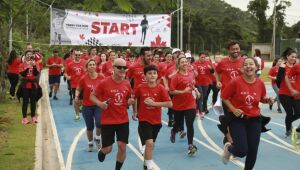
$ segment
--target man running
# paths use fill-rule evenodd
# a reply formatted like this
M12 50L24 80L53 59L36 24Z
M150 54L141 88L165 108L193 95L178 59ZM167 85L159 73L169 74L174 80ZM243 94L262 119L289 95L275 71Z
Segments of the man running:
M113 67L114 75L107 77L99 83L94 92L92 92L89 99L102 109L101 126L102 132L101 136L102 142L102 148L98 152L98 161L103 162L106 155L112 151L112 145L115 141L115 136L116 134L118 148L116 164L115 169L117 170L121 169L126 157L126 144L128 144L129 130L129 122L127 108L134 103L134 99L131 96L131 89L129 81L125 79L127 69L126 62L124 59L119 58L114 60Z
M63 65L63 61L61 57L58 55L58 51L56 50L53 51L53 56L49 57L47 60L46 65L49 69L49 85L50 87L49 98L51 98L54 91L54 95L53 100L58 100L57 95L56 97L59 88L61 75Z
M144 16L143 14L143 18L145 19L142 20L140 26L141 24L142 30L141 42L144 46L144 42L146 37L146 33L149 26L148 25L148 21L145 14Z

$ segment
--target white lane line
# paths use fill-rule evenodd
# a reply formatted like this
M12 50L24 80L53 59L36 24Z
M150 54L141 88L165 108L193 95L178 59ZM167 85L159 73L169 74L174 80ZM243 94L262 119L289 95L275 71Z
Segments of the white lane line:
M269 131L265 133L269 134L268 135L272 137L279 142L288 147L292 149L294 149L294 146L288 143L280 138L271 132Z
M141 152L137 152L143 156L142 153L143 155L142 150L142 145L139 134L137 134L137 138L140 151ZM153 161L154 165L153 163L155 170L157 169L158 170L160 170L160 169L156 163L154 161L153 159ZM142 160L143 162L144 160L144 156Z
M47 86L45 87L44 87L46 94L43 94L46 96L46 100L48 108L48 110L50 118L51 125L53 133L54 140L56 149L59 162L61 170L65 170L65 165L64 161L60 144L59 140L56 126L53 115L52 109L50 103L48 94L48 90ZM43 81L45 84L45 79L46 75L44 74L48 73L47 71L48 69L42 71L43 77Z
M285 125L279 123L273 122L271 121L270 123L281 127L285 128Z
M222 148L221 150L217 150L217 149L212 147L208 145L202 141L198 139L195 137L192 139L206 148L212 151L221 156L222 154L223 149L222 151ZM244 168L244 164L238 160L236 160L230 159L230 161L234 163L236 165L242 168ZM162 124L163 123L166 125L168 125L168 123L162 120Z
M261 137L260 139L263 141L275 146L276 146L291 152L294 153L298 154L299 156L300 154L300 152L298 152L290 148L289 146L287 147L280 144L275 143L271 141ZM212 120L210 121L218 123L220 122L211 118L205 117L206 118L209 120ZM279 137L276 138L280 139ZM273 136L269 135L272 137L273 137ZM277 135L273 135L275 136ZM280 143L282 143L281 141Z
M216 144L208 135L205 130L202 124L202 120L197 119L199 120L197 121L198 125L198 128L203 136L209 143L210 145L214 147L217 151L222 153L223 151L223 149ZM244 168L245 164L240 161L235 159L231 159L232 162L237 165L241 167L242 168Z
M82 128L79 132L75 137L70 147L67 158L66 166L66 170L70 170L72 169L72 165L73 157L77 144L81 136L85 133L86 129L87 128Z

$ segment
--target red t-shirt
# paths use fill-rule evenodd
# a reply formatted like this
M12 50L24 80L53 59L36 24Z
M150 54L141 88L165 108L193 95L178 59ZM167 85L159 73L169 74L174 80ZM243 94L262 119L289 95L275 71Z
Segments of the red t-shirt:
M274 77L276 77L278 73L279 67L277 66L273 66L275 67L272 67L269 71L268 75ZM276 84L275 80L272 79L271 82L272 85Z
M212 81L210 77L211 75L208 65L210 65L210 67L213 67L210 63L205 61L206 62L197 62L197 64L195 64L196 68L195 68L198 73L197 77L196 78L196 84L202 86L207 86L212 83L210 82Z
M78 87L80 87L83 91L83 102L82 100L83 106L92 106L96 105L94 103L90 101L89 97L90 97L91 92L93 92L97 86L101 81L104 77L98 75L95 79L91 79L89 75L87 74L86 74L79 80Z
M113 73L113 65L111 61L107 61L107 62L103 64L102 69L102 73L103 73L105 77L111 76Z
M162 102L171 101L171 100L168 93L161 84L156 85L158 86L153 87L149 87L148 84L141 84L135 89L134 93L134 97L138 98L139 103L138 114L139 121L145 121L153 125L157 124L161 124L161 107L155 107L147 105L144 102L145 99L149 97L154 101L157 102Z
M25 63L21 63L19 66L19 71L20 73L24 71L28 68L29 68L29 70L26 76L22 76L21 79L24 80L37 80L37 78L38 77L34 76L33 71L33 66L29 64L28 65L25 61ZM32 85L33 84L29 82L25 84L25 88L33 88ZM37 70L40 71L39 66L40 65L36 65ZM36 86L37 88L37 85Z
M48 58L46 63L48 64L46 65L59 64L63 64L63 62L62 58L58 57L55 57L53 56ZM49 67L49 75L60 75L61 73L61 67Z
M128 107L128 99L130 98L131 94L131 89L130 84L128 80L124 80L120 83L115 82L112 78L111 76L107 77L98 84L96 88L94 93L98 97L100 101L105 101L109 99L111 99L106 110L102 110L101 120L101 124L105 125L112 124L121 124L129 122L127 109Z
M292 96L290 91L287 86L284 77L281 82L279 90L279 94L283 95ZM286 65L285 70L285 75L289 75L290 72L293 67L290 67ZM291 84L295 83L296 77L297 76L290 76L289 79L291 83Z
M175 62L170 62L172 63L169 63L165 72L166 73L163 73L166 78L168 80L168 84L170 87L172 77L175 76L176 72L177 72L176 67L176 66Z
M242 75L241 70L241 68L243 64L244 59L242 57L238 57L238 59L233 61L231 61L228 57L223 59L222 59L220 63L217 66L215 70L217 73L221 75L220 80L222 84L222 89L224 89L227 83L231 80L237 77L238 76Z
M192 87L190 88L194 89L195 81L195 77L193 73L192 72L188 72L188 75L184 75L178 72L172 77L170 87L170 91L179 90L183 90L187 87ZM196 107L196 102L192 94L192 92L188 93L187 93L175 95L174 96L172 100L173 104L173 109L176 110L184 110L195 109Z
M42 69L43 69L43 56L39 53L35 53L34 55L34 59L37 64L38 66L39 64L39 68Z
M85 56L85 60L90 60L88 59L94 58L96 62L97 66L101 61L101 57L97 55L93 57L88 55L89 56Z
M76 62L74 61L68 64L67 67L66 71L69 76L71 76L71 88L76 88L78 84L78 83L81 78L85 73L85 61L83 60L78 61L80 62Z
M294 83L292 83L293 88L297 90L299 93L300 91L300 64L298 63L299 64L295 64L291 69L288 75L289 78L294 80ZM294 98L296 99L300 99L300 95L299 95Z
M21 63L21 62L20 58L15 58L12 62L12 64L8 64L7 74L8 73L20 74L19 73L19 67Z
M240 76L230 81L228 84L223 90L221 96L222 94L222 99L230 101L234 107L243 111L245 115L249 116L250 117L256 117L260 115L260 112L259 103L266 95L266 89L264 84L262 80L258 78L257 77L255 83L250 83L246 82L242 76Z
M141 65L140 62L136 62L138 63L135 63L129 67L127 74L128 77L134 80L134 88L138 87L139 85L143 83L147 83L144 75L144 65Z

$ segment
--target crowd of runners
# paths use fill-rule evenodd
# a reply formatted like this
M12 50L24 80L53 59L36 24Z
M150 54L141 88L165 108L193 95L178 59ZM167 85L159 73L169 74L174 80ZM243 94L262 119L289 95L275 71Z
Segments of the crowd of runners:
M82 115L87 128L88 152L92 151L95 143L98 148L98 158L101 163L105 160L105 156L112 151L112 147L116 139L118 148L115 168L120 170L126 158L126 146L129 136L129 119L138 121L138 133L143 146L144 168L154 170L153 153L155 143L162 125L162 107L168 108L168 125L170 129L170 142L175 144L177 132L180 138L187 138L187 153L190 157L197 152L198 148L193 144L194 130L194 122L196 118L202 119L208 112L208 98L212 92L212 105L214 105L221 96L224 114L219 116L221 123L218 127L224 135L224 152L222 156L223 163L227 164L231 157L246 157L245 164L245 170L254 169L261 133L269 130L264 126L271 120L260 112L259 103L267 103L272 110L273 102L277 101L277 112L282 113L281 105L286 113L285 123L286 127L286 137L290 137L292 130L292 122L300 118L300 65L297 61L297 52L290 48L285 51L280 59L275 59L268 76L272 81L272 86L276 95L275 99L266 96L266 89L264 83L259 77L263 68L263 61L259 50L255 50L255 57L240 56L240 45L238 41L229 41L226 47L228 53L227 57L216 56L212 60L207 52L201 52L194 58L190 51L185 52L179 49L165 49L142 47L139 54L133 54L128 48L124 53L111 50L97 52L97 47L92 47L88 50L75 48L62 57L58 56L60 51L54 50L53 55L47 58L45 65L48 69L49 95L50 100L59 100L58 96L61 79L67 82L70 97L66 105L74 105L74 120L80 120ZM27 118L27 108L30 102L32 123L37 123L36 113L36 103L40 96L39 78L43 65L43 57L38 50L32 50L32 46L28 44L24 55L20 59L14 50L9 55L7 73L11 85L10 90L10 98L23 98L22 105L23 124L31 123ZM128 115L128 110L131 106L133 111L130 119ZM20 86L16 91L19 77L21 81ZM300 134L300 126L295 130Z

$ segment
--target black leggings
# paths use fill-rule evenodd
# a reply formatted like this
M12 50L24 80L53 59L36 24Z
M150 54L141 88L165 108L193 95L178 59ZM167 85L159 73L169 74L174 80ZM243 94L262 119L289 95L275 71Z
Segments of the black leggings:
M14 73L7 73L8 78L10 83L10 94L11 96L15 96L16 87L18 83L19 79L19 75Z
M175 121L173 125L173 132L176 133L181 130L182 130L181 127L184 123L184 117L186 122L187 132L188 144L193 144L194 130L193 124L195 119L196 114L196 110L194 109L189 109L191 110L186 110L178 111L174 110L174 119Z
M237 118L233 120L232 121L229 126L230 132L233 142L232 146L228 149L230 153L231 153L235 156L240 157L245 157L246 155L245 166L244 170L252 170L255 164L257 156L258 148L260 140L261 128L261 121L259 117L255 118L251 118L246 120Z
M292 128L292 122L300 118L300 113L296 111L298 106L296 100L291 96L283 95L279 94L279 99L286 113L285 123L287 132L291 130ZM298 103L299 105L299 102Z
M36 89L31 89L23 88L23 97L22 112L23 118L27 117L27 110L29 102L30 99L31 118L32 117L36 116L35 115L36 107L36 102L35 97L36 93Z
M218 95L219 91L219 90L216 85L216 82L213 82L213 84L209 85L206 98L206 102L208 99L208 97L211 90L213 91L212 100L212 102L214 105L217 100Z

